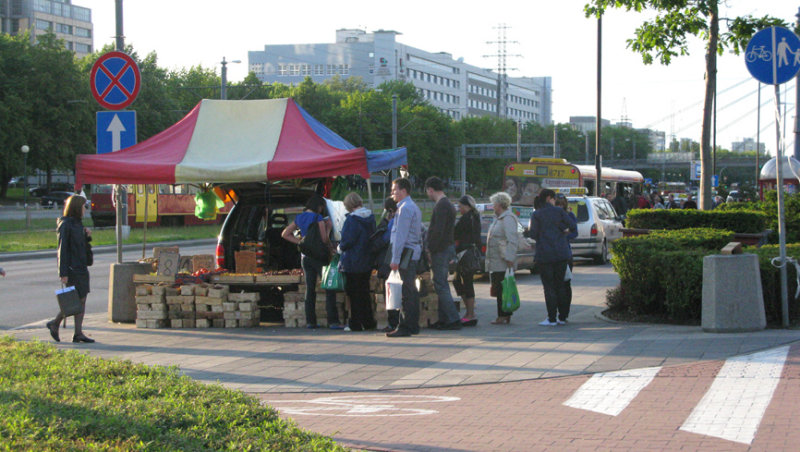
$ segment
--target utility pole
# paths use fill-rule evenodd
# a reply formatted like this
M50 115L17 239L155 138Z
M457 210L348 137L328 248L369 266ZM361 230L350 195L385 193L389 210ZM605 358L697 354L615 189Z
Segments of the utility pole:
M559 158L560 156L560 151L558 145L558 129L557 124L554 123L553 142L553 157L555 158Z
M759 152L760 154L760 119L761 97L761 83L762 82L758 81L758 93L757 100L758 104L757 109L757 122L756 145L755 175L755 182L756 190L758 190L760 173Z
M392 94L392 149L396 149L397 147L397 94ZM397 179L397 169L393 167L392 172L392 180Z
M595 196L601 196L602 179L601 156L600 150L601 136L601 110L602 88L602 25L602 16L599 16L597 22L597 66L596 71L597 83L596 112L596 126L595 149L595 162L596 176L595 183Z
M517 126L516 130L517 134L516 135L517 139L516 148L516 159L517 163L522 161L521 152L521 120L517 120L516 125Z
M118 184L114 186L114 192L116 208L116 225L115 232L117 244L117 263L121 265L122 259L123 225L127 225L127 193L123 188L124 186ZM115 45L117 51L124 52L123 12L123 0L115 0L116 24L116 30Z
M496 101L496 117L501 118L506 117L506 96L505 96L507 76L507 70L515 68L507 68L506 63L507 57L521 57L521 55L508 55L506 49L506 44L520 44L516 41L508 41L506 38L506 32L510 27L504 23L492 28L498 30L498 37L497 41L487 41L487 44L498 44L497 54L493 55L484 55L485 58L497 57L497 70L498 76L497 80Z

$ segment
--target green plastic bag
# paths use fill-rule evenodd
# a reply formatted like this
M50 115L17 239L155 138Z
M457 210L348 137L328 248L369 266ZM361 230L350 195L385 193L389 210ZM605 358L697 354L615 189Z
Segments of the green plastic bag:
M212 220L216 219L219 209L225 206L223 201L219 198L215 192L210 191L198 193L195 197L196 204L195 211L195 216L203 220Z
M338 253L333 255L331 261L328 265L324 266L322 271L321 288L327 290L344 291L344 275L339 271L338 265L340 257Z
M502 282L502 311L509 313L516 311L520 306L520 300L513 270L507 268L504 280Z

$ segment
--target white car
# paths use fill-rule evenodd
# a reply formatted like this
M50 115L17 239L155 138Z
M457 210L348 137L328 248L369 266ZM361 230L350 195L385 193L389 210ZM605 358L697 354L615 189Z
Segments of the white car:
M609 201L603 198L584 196L567 198L570 210L577 217L578 236L570 242L574 257L592 257L597 264L608 263L610 243L622 237L623 222Z

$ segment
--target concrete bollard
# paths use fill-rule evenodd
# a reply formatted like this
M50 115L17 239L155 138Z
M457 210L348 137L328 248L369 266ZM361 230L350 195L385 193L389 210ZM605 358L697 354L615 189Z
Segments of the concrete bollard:
M753 254L739 254L735 255L712 255L703 257L702 313L701 324L704 331L717 333L754 331L763 330L766 326L766 322L759 265L757 256Z
M129 262L124 262L119 264L115 263L111 264L110 268L108 298L108 311L109 321L114 322L136 322L135 288L133 278L133 274L147 274L151 272L152 268L152 264L147 263Z

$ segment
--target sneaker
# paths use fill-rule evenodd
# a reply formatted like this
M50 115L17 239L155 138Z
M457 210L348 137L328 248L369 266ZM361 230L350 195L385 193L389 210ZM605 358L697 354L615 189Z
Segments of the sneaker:
M557 320L557 324L560 325L565 325L569 322L566 320Z
M346 332L350 332L352 331L350 327L348 326L347 326L343 328L343 331Z
M548 319L546 319L544 320L537 325L542 326L555 326L559 324L556 322L552 322Z

